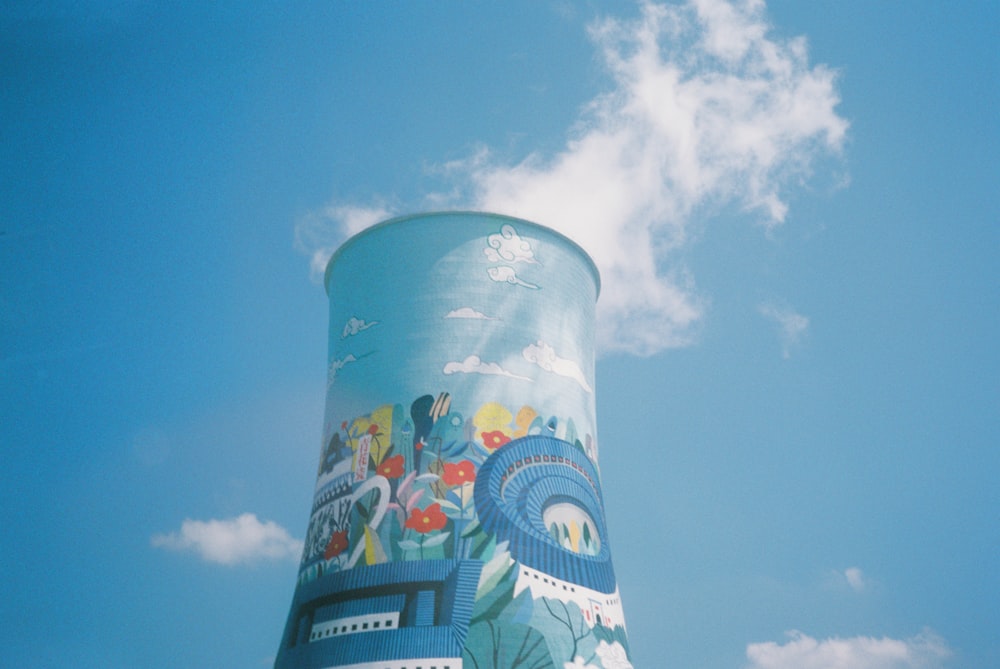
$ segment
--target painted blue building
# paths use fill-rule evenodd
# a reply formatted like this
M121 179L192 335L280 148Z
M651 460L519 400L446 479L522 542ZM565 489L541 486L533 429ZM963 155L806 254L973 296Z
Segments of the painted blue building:
M349 239L330 260L326 275L330 322L326 415L314 497L297 584L275 668L416 669L587 667L594 669L630 669L623 615L611 561L597 459L594 388L594 315L600 280L591 259L567 237L527 221L486 213L452 212L403 217L379 224Z

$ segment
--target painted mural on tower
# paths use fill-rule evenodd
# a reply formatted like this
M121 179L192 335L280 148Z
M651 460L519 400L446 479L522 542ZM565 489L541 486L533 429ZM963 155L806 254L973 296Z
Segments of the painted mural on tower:
M336 667L344 669L631 669L623 612L612 566L598 470L594 414L592 321L597 277L579 250L554 233L517 219L479 214L436 215L453 225L476 226L484 232L431 255L422 250L435 226L396 224L392 254L374 243L334 258L327 283L353 278L363 284L387 268L398 276L370 294L331 289L331 329L327 412L314 496L293 606L275 667Z

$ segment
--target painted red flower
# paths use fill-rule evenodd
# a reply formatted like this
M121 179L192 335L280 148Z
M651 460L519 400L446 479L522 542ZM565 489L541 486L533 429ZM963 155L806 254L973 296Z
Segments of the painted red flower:
M347 430L348 425L346 421L343 421L341 424L341 429L345 431Z
M324 558L328 560L341 554L348 547L347 530L333 532L331 538L326 547L324 553Z
M369 435L375 435L379 432L379 428L377 424L373 423L374 424L371 424L367 431Z
M458 463L445 463L442 479L448 486L456 486L461 485L466 482L474 481L476 476L475 468L472 462L468 460L464 460Z
M502 430L494 430L496 431L482 432L481 436L487 449L494 450L511 441L511 440Z
M394 456L386 458L377 468L377 473L388 479L395 479L401 477L404 472L404 457L401 453Z
M441 529L446 525L447 518L442 511L439 503L435 503L422 510L418 508L414 508L409 519L405 523L405 527L416 531L422 534Z

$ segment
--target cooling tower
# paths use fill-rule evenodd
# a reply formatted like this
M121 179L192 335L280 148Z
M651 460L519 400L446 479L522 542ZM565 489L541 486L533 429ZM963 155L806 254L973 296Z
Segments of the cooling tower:
M599 477L594 385L594 320L599 278L594 264L578 246L556 232L524 220L483 213L453 212L409 216L384 222L349 239L329 261L325 282L330 304L329 349L325 421L314 496L296 588L275 665L277 669L544 669L629 669L625 624L612 564Z

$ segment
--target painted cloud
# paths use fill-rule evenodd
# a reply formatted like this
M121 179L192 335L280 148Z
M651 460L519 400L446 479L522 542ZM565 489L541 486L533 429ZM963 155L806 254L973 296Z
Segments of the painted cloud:
M628 660L626 651L619 641L614 641L611 645L602 639L594 652L601 658L602 665L607 669L633 669L633 665Z
M338 359L334 359L330 364L328 370L328 386L332 385L339 371L349 363L357 361L357 358L352 354L348 354L344 358Z
M361 319L351 317L345 325L342 334L342 338L355 335L362 331L379 324L377 321L367 322Z
M578 364L574 361L558 357L553 347L539 340L536 344L532 344L523 349L522 354L525 359L537 365L546 371L575 380L588 394L593 392Z
M492 267L487 270L491 279L499 283L504 282L514 285L518 285L532 289L538 289L539 286L526 282L518 278L514 269L508 266L499 266L497 267Z
M466 319L489 320L499 320L494 317L489 316L470 307L460 307L462 308L455 309L446 314L444 318Z
M489 235L487 239L489 248L484 249L484 253L491 262L523 262L536 263L530 243L520 238L511 225L503 225L499 233Z
M489 375L497 375L530 381L533 380L528 377L516 375L502 368L499 364L490 362L483 362L479 356L475 355L469 355L461 362L448 362L444 367L443 371L445 374L464 373L475 373Z

